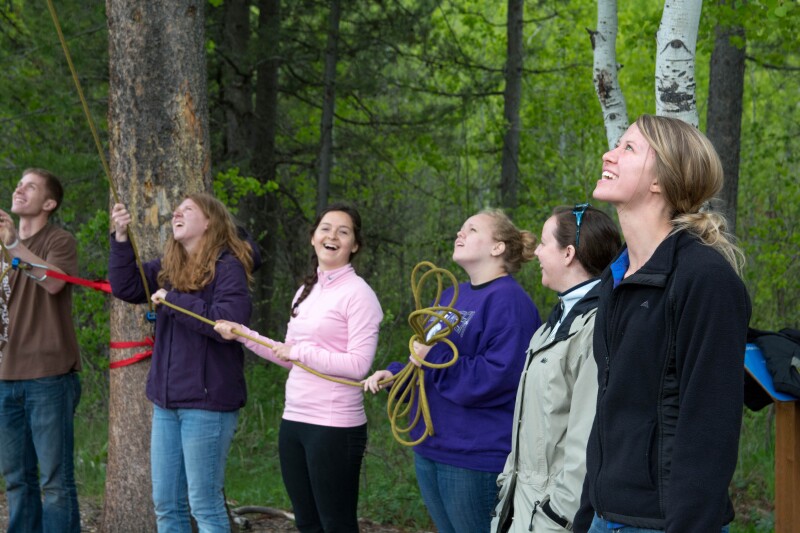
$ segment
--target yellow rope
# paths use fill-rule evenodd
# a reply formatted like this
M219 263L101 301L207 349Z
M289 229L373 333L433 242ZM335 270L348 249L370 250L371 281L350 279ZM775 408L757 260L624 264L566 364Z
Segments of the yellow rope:
M434 434L434 430L424 384L424 368L442 369L454 365L458 358L458 351L455 345L447 338L461 320L461 315L453 306L458 298L458 282L452 273L429 262L421 262L414 267L411 276L411 283L416 309L409 316L408 321L414 333L409 340L409 353L418 362L420 367L410 361L399 373L392 377L379 381L381 385L392 383L387 402L387 413L394 438L402 445L411 446L419 444L429 436ZM431 363L418 356L414 347L415 342L431 346L438 342L444 342L450 346L454 356L448 361L443 363ZM350 386L363 387L362 383L323 374L297 361L290 361L295 365L323 379ZM436 297L432 307L423 307L422 298L422 287L430 278L435 278L437 285ZM160 303L174 310L192 317L213 327L217 323L207 318L162 299ZM453 296L446 305L440 305L445 277L451 282L453 287ZM406 435L419 423L421 417L426 429L416 441L408 441ZM274 350L273 345L233 328L232 333ZM416 400L417 408L414 418L404 427L398 427L398 419L408 416ZM431 329L437 326L442 328L428 338Z
M316 371L297 361L290 361L295 365L317 376L327 380L346 385L361 387L362 385L358 382L326 375ZM202 316L162 299L160 303L179 312L183 313L209 325L214 326L215 322ZM258 338L248 335L234 327L231 331L236 335L240 336L273 350L274 346Z
M98 152L104 172L107 178L112 195L115 203L121 203L120 198L112 178L110 168L105 157L105 153L87 102L85 97L65 39L52 0L47 0L48 7L76 88L80 100ZM153 304L150 298L150 294L149 289L133 231L129 226L128 232L128 236L133 249L137 265L143 284L149 309L153 311Z
M387 404L387 411L395 439L403 445L415 446L434 433L425 391L423 368L445 368L455 363L458 357L457 349L447 337L462 317L452 306L456 301L458 293L458 284L453 274L428 262L421 262L412 270L412 288L417 309L409 315L409 322L414 332L409 341L409 351L421 367L409 362L405 368L394 377L380 382L382 384L394 382ZM103 147L85 97L55 10L52 0L47 0L49 10L96 146L115 203L121 203L105 156ZM428 363L416 354L413 345L415 341L430 346L441 341L447 343L454 352L451 361L440 364ZM419 289L429 276L436 276L438 291L434 307L423 308L420 299ZM128 235L142 281L149 308L153 311L153 304L133 230L129 228ZM324 375L295 360L293 364L321 378L350 386L363 387L360 382ZM438 306L441 295L443 276L448 277L454 286L453 298L448 306ZM426 429L420 438L412 442L403 438L418 422L421 415L424 420ZM418 394L418 408L414 418L405 428L398 428L396 423L397 417L407 416ZM215 322L163 300L164 305L214 326ZM233 333L271 349L272 345L233 328ZM442 330L426 340L427 332L436 324L445 324ZM416 277L421 268L429 268L417 281ZM452 323L447 319L451 312L458 319ZM10 263L0 276L4 277L11 267ZM3 252L9 255L4 245Z
M405 446L415 446L434 434L434 429L424 385L424 368L442 369L454 365L458 358L458 351L455 345L447 338L461 320L461 314L453 307L458 297L458 282L452 273L429 262L421 262L412 270L411 281L412 291L417 309L410 314L408 320L414 333L409 340L409 353L421 366L409 362L406 367L392 378L393 382L387 402L387 413L395 440ZM444 342L449 345L454 356L447 362L438 364L429 362L418 356L414 348L415 342L431 346L438 342ZM421 289L425 282L434 276L437 282L437 294L432 307L423 307ZM453 285L453 296L447 305L440 305L445 276ZM426 428L419 438L413 441L407 440L407 435L419 422L421 418ZM416 400L417 406L416 413L403 428L398 425L398 420L409 415ZM428 338L430 330L438 326L442 328ZM417 279L420 271L428 269Z
M2 240L0 238L0 248L2 248L2 252L4 261L7 264L0 275L0 280L4 279L9 272L12 268L13 257Z

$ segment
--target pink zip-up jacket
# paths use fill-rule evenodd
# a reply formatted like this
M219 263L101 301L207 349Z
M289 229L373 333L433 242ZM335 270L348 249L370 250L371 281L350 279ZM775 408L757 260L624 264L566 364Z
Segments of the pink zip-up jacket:
M349 264L336 270L326 272L318 271L318 281L308 296L298 307L298 315L289 320L285 343L294 345L289 357L323 374L357 381L363 379L370 370L377 347L379 328L383 315L378 299L367 283L357 274ZM361 388L337 383L319 377L301 368L276 358L272 350L250 340L245 340L245 346L258 355L290 370L285 390L285 408L282 417L286 420L332 427L353 427L365 424L367 420L363 405L363 392ZM276 342L244 327L243 332L271 344ZM293 298L299 296L302 286Z

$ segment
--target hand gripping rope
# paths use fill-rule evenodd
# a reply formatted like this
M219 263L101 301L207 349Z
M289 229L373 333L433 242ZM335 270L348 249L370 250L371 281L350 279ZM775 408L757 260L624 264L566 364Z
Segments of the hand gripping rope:
M380 384L396 382L390 391L387 409L395 438L402 444L412 447L434 433L424 389L423 368L444 368L455 363L458 357L457 349L446 337L461 319L460 314L449 306L439 306L443 276L449 277L454 287L453 297L449 305L453 305L458 295L458 284L453 274L426 261L418 264L412 272L412 284L417 310L410 314L409 322L415 333L409 341L411 355L423 366L419 367L411 362L392 379L384 380ZM88 123L115 202L121 203L93 120L56 13L52 0L46 1ZM453 358L448 362L440 364L427 363L413 351L414 341L429 345L443 340L453 348ZM143 284L149 309L146 316L149 322L155 321L155 313L133 229L129 227L128 235ZM422 309L418 290L429 276L436 276L439 291L433 307ZM419 388L419 406L412 421L406 428L398 429L395 422L397 416L406 416L417 396L416 388ZM349 380L324 375L294 360L295 365L324 379L343 384L361 387L361 383ZM413 442L406 441L400 436L407 434L418 422L421 415L427 428L420 438ZM105 286L94 286L94 282L79 283L80 278L74 278L48 270L45 275L109 292ZM214 322L162 300L164 305L214 326ZM272 349L269 344L233 329L236 334ZM443 328L428 339L424 337L437 323ZM143 354L138 354L129 360L135 362L150 354L149 350ZM421 268L430 268L420 278L417 285L416 275ZM126 359L111 366L113 369L130 363ZM1 278L13 267L0 262L4 268ZM451 313L458 318L452 323L447 314ZM111 348L120 348L123 343L112 343ZM400 408L404 402L408 402L405 409ZM146 338L140 345L148 343ZM3 246L4 254L9 255Z
M378 382L382 384L394 383L390 390L387 405L387 412L394 438L402 445L411 446L418 444L434 433L433 426L424 386L424 368L442 369L454 365L458 358L458 350L447 337L461 320L461 315L453 306L458 298L458 282L452 273L429 262L421 262L412 270L411 283L416 309L409 316L408 321L414 333L409 340L409 348L411 355L421 366L417 365L410 361L396 376ZM438 364L429 362L417 355L414 349L415 341L430 346L438 342L446 342L452 350L454 356L447 362ZM424 308L421 301L421 290L425 282L435 277L437 284L437 291L433 306ZM350 386L363 387L362 383L323 374L297 361L291 361L294 365L323 379ZM160 304L192 317L213 327L216 323L211 320L162 299ZM444 277L448 277L453 287L453 295L448 305L440 305ZM426 429L416 441L409 441L405 437L418 423L421 417ZM416 411L412 420L403 428L398 427L397 418L408 416L417 397L419 399ZM273 350L274 346L258 338L246 334L234 328L231 332ZM429 332L437 325L440 329L429 337ZM419 276L423 268L427 270Z

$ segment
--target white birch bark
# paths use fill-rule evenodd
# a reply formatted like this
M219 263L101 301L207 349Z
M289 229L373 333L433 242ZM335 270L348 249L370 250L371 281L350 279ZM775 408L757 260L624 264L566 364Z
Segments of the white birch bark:
M604 122L609 148L613 148L628 126L628 118L625 98L618 81L618 65L616 59L617 14L617 0L597 0L598 9L597 28L596 32L591 33L594 52L593 67L593 80L596 92L602 109Z
M695 62L698 28L702 4L702 0L666 0L665 5L656 39L657 45L655 80L656 80L656 114L678 118L697 127L699 123L696 98Z

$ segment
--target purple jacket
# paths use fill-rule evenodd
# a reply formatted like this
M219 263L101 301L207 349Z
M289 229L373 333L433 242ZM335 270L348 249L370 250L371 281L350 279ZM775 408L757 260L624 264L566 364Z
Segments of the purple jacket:
M146 396L155 404L166 409L193 408L215 411L232 411L244 406L246 399L246 388L243 370L244 357L241 343L222 339L211 326L161 304L158 308L152 362L146 386ZM251 301L244 266L228 251L222 253L217 261L215 276L211 283L199 291L188 293L170 290L165 297L167 301L211 320L224 319L247 325L251 314ZM130 303L146 303L146 296L130 242L117 243L112 233L109 263L109 278L114 296ZM161 267L160 258L143 265L151 294L158 289L157 276Z

